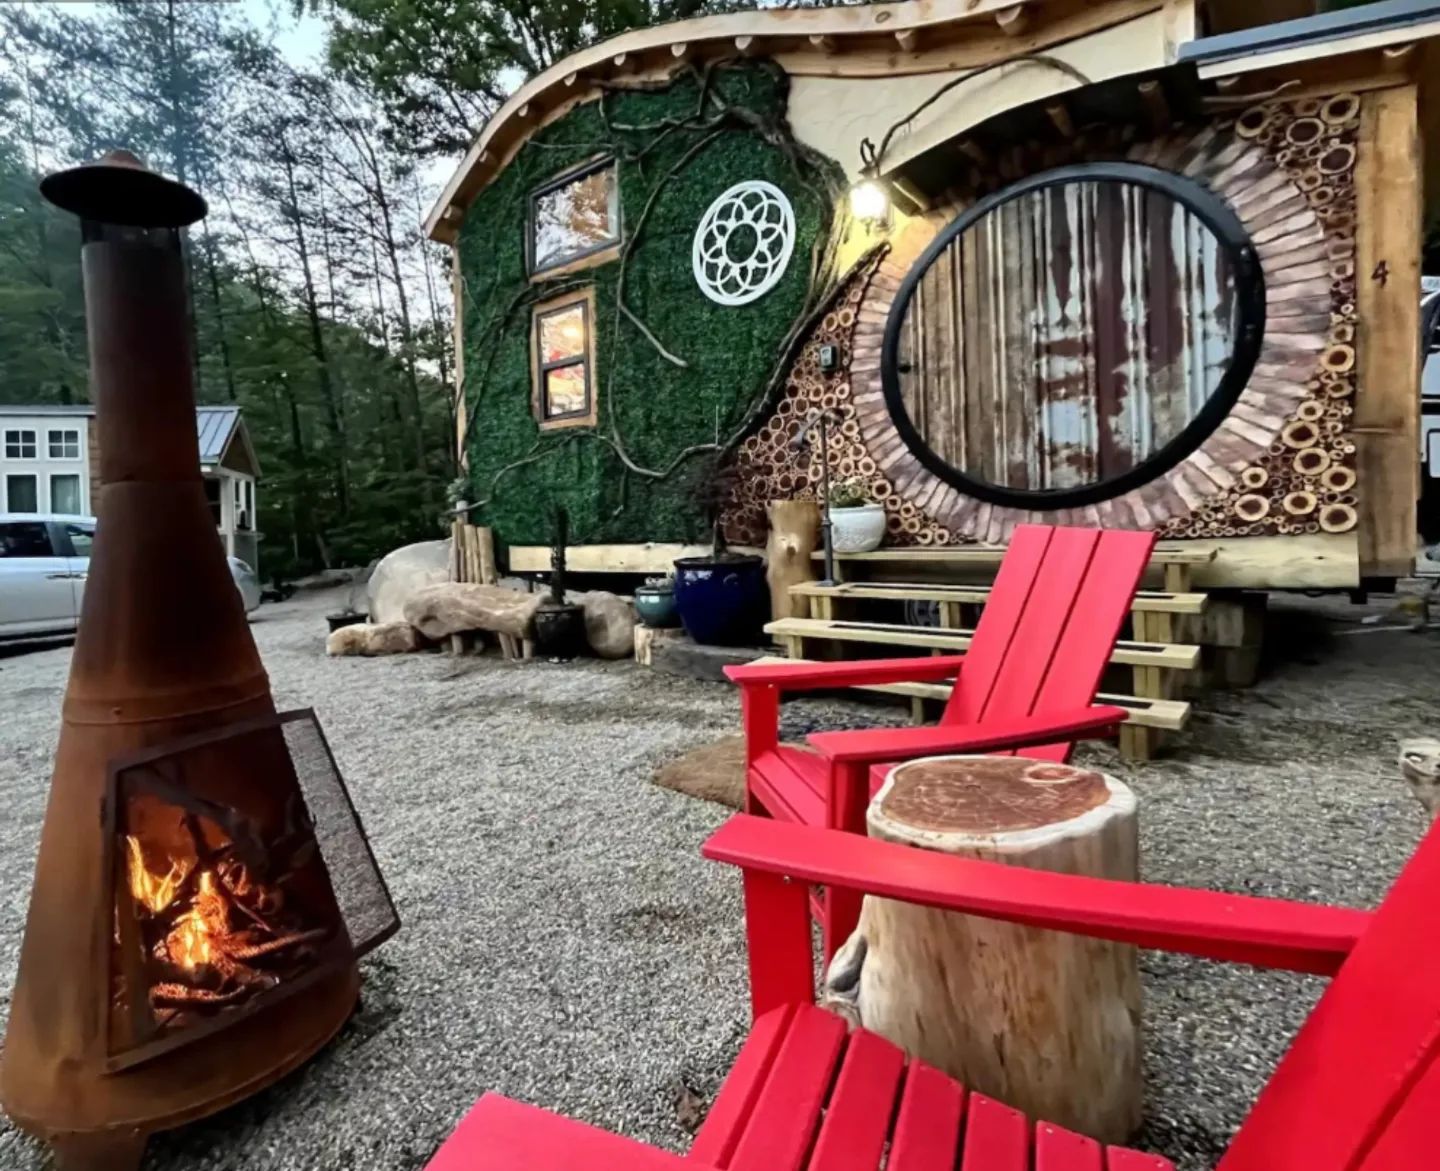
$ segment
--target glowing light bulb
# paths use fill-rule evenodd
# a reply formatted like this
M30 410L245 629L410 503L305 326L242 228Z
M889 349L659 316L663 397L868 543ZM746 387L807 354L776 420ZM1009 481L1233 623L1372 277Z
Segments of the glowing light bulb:
M888 193L880 183L867 179L853 186L850 191L850 206L852 214L861 221L876 222L884 221L888 216L890 203Z

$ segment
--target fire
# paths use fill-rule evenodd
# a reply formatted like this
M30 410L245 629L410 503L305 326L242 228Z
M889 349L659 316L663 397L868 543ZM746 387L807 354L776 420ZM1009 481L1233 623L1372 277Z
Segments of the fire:
M172 862L169 872L162 876L153 875L146 866L140 843L134 836L127 835L126 840L128 852L128 878L132 896L152 914L161 912L173 902L191 867L183 859Z
M213 871L203 869L198 876L196 892L188 908L176 918L162 945L163 953L172 963L189 971L216 963L221 955L220 941L229 934L229 913L227 901L217 885ZM146 865L140 844L134 836L127 836L129 886L134 899L153 916L169 909L179 896L195 865L192 860L174 860L164 875L154 874Z
M216 887L212 873L207 870L200 873L197 894L190 909L180 916L165 943L171 961L188 970L214 963L217 951L216 940L229 932L228 912L225 900Z

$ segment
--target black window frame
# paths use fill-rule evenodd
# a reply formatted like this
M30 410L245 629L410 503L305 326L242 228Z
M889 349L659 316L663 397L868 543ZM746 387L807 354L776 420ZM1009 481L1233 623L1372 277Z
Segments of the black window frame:
M542 426L571 420L588 419L594 412L594 375L591 358L593 351L591 343L591 299L586 295L548 307L537 306L534 316L534 342L536 354L536 406L537 420ZM578 355L552 362L545 362L541 348L542 324L548 318L577 309L581 311L582 343ZM584 401L581 409L560 414L550 414L548 410L548 373L554 370L568 368L577 365L583 366L584 375Z
M615 155L604 155L563 172L531 191L528 197L525 230L525 252L527 272L531 277L566 266L617 246L623 239L618 165ZM609 238L592 245L551 257L541 266L537 265L536 251L537 205L542 198L562 188L581 181L606 168L614 171L607 208L612 234Z
M47 427L46 432L46 446L47 458L51 460L80 460L82 449L79 427L61 427L57 428ZM75 455L64 454L67 442L66 436L74 436ZM60 443L61 454L55 454L55 436L61 436Z
M6 427L0 437L0 449L6 459L27 460L39 460L39 431L33 428L15 427ZM21 450L19 454L12 454L10 448L12 435L23 437L15 441L16 447ZM23 450L25 443L23 436L30 435L29 445L32 449L29 455L24 454Z
M890 419L908 450L933 474L966 495L991 504L1034 511L1081 507L1118 497L1163 475L1199 448L1219 426L1241 396L1259 357L1266 323L1266 296L1263 269L1253 242L1239 217L1220 196L1189 177L1146 164L1115 161L1076 164L1049 169L1011 184L977 201L944 227L906 274L889 312L882 341L881 376L883 396ZM934 452L913 424L904 403L901 378L900 347L906 315L925 274L953 240L1000 206L1028 194L1067 184L1086 182L1126 182L1165 194L1196 217L1211 231L1230 262L1234 276L1238 326L1227 368L1201 410L1175 437L1125 472L1090 484L1060 489L1016 489L971 477Z

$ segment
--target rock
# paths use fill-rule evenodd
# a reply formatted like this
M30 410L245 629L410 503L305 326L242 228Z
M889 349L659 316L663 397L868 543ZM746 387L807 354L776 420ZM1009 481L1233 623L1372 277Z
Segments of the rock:
M437 640L452 634L478 630L525 637L530 637L533 616L545 597L541 593L529 594L497 586L455 582L424 585L411 593L404 605L404 619L428 638Z
M1399 761L1403 778L1432 820L1440 816L1440 740L1429 738L1417 738L1401 741Z
M368 612L372 623L385 624L403 621L405 601L417 590L428 585L450 582L451 541L443 540L422 542L401 547L390 552L376 564L368 582Z
M612 593L601 591L589 591L582 601L587 639L596 656L607 659L629 658L634 652L634 630L636 619L632 605Z
M333 656L347 656L358 655L369 656L412 652L421 648L420 634L407 622L401 621L378 624L353 624L334 631L327 637L326 654Z

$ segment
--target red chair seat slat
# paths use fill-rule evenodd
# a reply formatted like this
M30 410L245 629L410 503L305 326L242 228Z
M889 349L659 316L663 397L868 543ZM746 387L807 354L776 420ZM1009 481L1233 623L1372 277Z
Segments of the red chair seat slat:
M803 1168L831 1086L834 1071L845 1046L846 1026L838 1016L808 1006L800 1008L782 1043L760 1097L729 1165L732 1171L799 1171Z
M886 1171L954 1171L965 1110L965 1091L958 1083L919 1060L911 1062L907 1070L901 1104L896 1120Z
M1035 1124L1034 1144L1035 1156L1034 1171L1105 1171L1102 1147L1095 1140L1045 1122Z
M752 792L773 816L783 820L812 825L824 825L828 776L824 759L814 752L781 744L757 758L749 767L749 784Z
M769 1012L755 1022L735 1062L710 1108L689 1152L689 1159L723 1168L728 1166L753 1111L798 1009L797 1005L789 1005Z
M878 1171L905 1065L903 1051L872 1032L858 1031L851 1036L842 1065L809 1166L809 1171Z
M969 1099L960 1171L1029 1171L1029 1123L1023 1114L981 1094L972 1093Z

